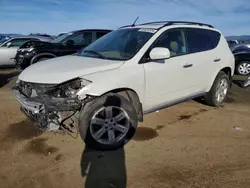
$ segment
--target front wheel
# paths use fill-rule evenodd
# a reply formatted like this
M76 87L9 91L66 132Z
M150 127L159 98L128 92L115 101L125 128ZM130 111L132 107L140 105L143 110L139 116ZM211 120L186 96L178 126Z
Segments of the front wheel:
M211 106L218 107L222 105L227 95L230 84L230 81L228 75L224 72L220 71L217 76L214 82L212 87L209 92L205 94L204 98L206 103Z
M245 76L250 74L250 61L243 61L241 62L237 65L236 70L237 75L240 75Z
M110 93L99 98L94 99L86 104L80 113L79 122L79 131L82 138L87 146L94 149L103 150L110 150L117 149L121 147L129 141L133 136L135 132L138 123L136 111L131 103L125 98L119 95Z

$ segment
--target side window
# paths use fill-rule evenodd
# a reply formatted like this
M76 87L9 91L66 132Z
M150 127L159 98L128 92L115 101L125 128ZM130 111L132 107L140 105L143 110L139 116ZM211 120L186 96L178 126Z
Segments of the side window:
M221 37L221 34L216 31L208 30L206 30L207 34L212 42L213 44L213 48L216 48L217 47ZM234 44L233 40L231 44Z
M181 55L187 53L186 46L185 38L184 33L181 29L172 29L174 30L169 30L165 32L157 39L153 45L153 47L164 47L169 49L171 57Z
M188 50L188 53L195 53L210 50L214 48L214 44L213 43L210 39L205 29L201 29L189 28L190 29L186 29L186 34Z
M73 41L73 45L85 45L85 46L89 45L92 41L92 32L85 32L83 33L79 33L72 36L67 39L67 41L71 40Z
M107 34L106 32L97 32L96 35L96 39L98 39Z
M92 40L93 36L92 38L93 33L91 32L84 32L84 36L83 45L86 46L87 46L92 43Z
M29 38L21 39L22 38L18 39L14 39L4 45L4 47L7 47L7 44L10 43L10 47L19 47L25 43L26 42L30 40Z

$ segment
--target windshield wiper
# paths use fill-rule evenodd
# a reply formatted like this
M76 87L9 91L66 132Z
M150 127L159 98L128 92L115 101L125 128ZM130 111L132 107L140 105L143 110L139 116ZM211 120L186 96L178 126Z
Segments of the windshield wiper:
M99 53L95 51L91 50L85 50L82 52L90 53L94 54L103 59L106 59L106 57Z

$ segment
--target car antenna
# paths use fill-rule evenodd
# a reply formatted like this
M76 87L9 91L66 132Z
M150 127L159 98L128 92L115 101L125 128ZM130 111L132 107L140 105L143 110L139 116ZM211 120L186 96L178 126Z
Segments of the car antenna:
M135 26L135 24L139 18L139 15L134 22L131 26L131 27Z

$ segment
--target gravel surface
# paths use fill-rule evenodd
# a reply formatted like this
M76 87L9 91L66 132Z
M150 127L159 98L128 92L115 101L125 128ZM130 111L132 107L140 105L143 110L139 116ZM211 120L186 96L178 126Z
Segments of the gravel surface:
M102 188L177 188L187 188L191 187L204 188L249 188L250 180L250 89L242 89L234 85L224 106L220 108L213 108L194 101L190 101L147 115L143 124L139 126L136 136L122 149L116 151L104 152L93 151L85 147L79 136L75 139L67 135L40 132L35 127L19 110L19 105L14 99L11 89L15 82L17 73L10 69L0 70L0 119L1 123L0 132L0 188L67 188L71 187Z

